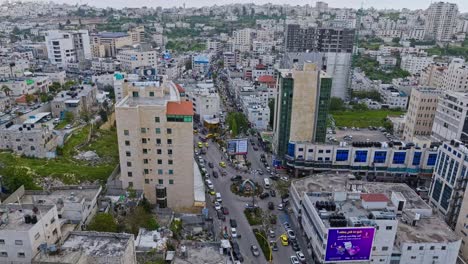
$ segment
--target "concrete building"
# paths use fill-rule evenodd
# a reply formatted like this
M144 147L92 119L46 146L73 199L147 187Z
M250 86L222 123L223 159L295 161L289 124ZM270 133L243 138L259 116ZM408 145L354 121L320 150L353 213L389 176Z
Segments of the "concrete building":
M134 237L132 234L118 233L92 232L81 232L73 231L68 235L60 246L60 250L50 251L38 254L30 263L35 264L84 264L107 263L130 264L137 264L134 242Z
M397 58L392 56L377 56L377 61L382 69L389 69L395 67L397 63Z
M313 259L313 263L328 263L336 250L331 247L341 242L334 240L333 233L344 229L349 231L359 229L372 235L368 237L363 236L361 240L368 239L370 243L362 246L361 251L369 250L369 258L359 259L368 263L392 263L409 264L414 263L429 264L441 260L447 263L456 263L461 240L437 215L433 215L432 208L421 199L415 191L405 184L391 183L368 182L356 180L353 175L333 174L319 174L312 176L293 181L290 188L291 206L294 216L297 220L309 246Z
M192 102L195 115L199 115L198 116L202 122L205 116L206 117L210 116L211 117L215 116L218 117L220 112L220 97L215 88L213 83L198 83L195 87L191 86L186 86L185 91L187 98ZM177 83L176 86L180 86Z
M285 52L303 52L310 51L338 53L353 53L353 47L355 30L346 28L326 28L302 27L297 24L287 24L285 31Z
M427 86L439 88L442 88L444 80L445 73L448 69L447 64L436 63L432 63L425 68L421 70L420 75L420 79L419 84L422 86Z
M121 69L126 71L129 73L134 73L134 71L138 69L142 69L146 67L155 69L157 68L158 58L157 52L155 50L133 49L128 49L126 50L122 50L118 52L117 58L121 64Z
M450 63L446 71L445 72L443 81L442 85L442 89L446 90L468 92L468 65L464 59L458 58L454 58Z
M204 55L197 55L192 57L192 71L193 73L201 76L205 76L205 74L207 74L210 67L210 60L208 56Z
M133 44L132 38L129 34L122 32L99 32L101 33L91 35L91 41L92 53L93 57L117 57L117 50L125 46L129 46Z
M438 99L442 92L441 90L435 88L425 87L420 88L412 89L408 110L406 114L406 118L405 127L403 135L403 139L406 141L412 142L415 136L430 136L432 133L432 129L436 111L438 103Z
M0 148L4 150L12 150L15 154L28 156L31 157L44 158L48 157L51 158L55 156L56 141L52 129L47 125L31 121L37 118L32 118L21 124L16 124L8 123L0 129ZM50 113L46 114L50 116Z
M248 120L252 127L258 130L267 130L269 126L270 114L270 110L268 106L268 93L262 93L267 96L265 101L262 96L257 94L245 95L240 96L241 103L243 111L247 117Z
M467 117L468 107L468 97L466 93L445 91L439 99L432 130L432 137L437 140L442 141L449 141L453 139L461 140L463 142L468 142L468 121Z
M31 263L31 261L39 252L41 247L47 247L60 241L62 235L61 230L61 222L58 216L56 207L53 205L30 205L32 204L19 205L15 204L9 205L4 204L0 206L0 217L1 221L0 238L1 247L0 248L0 264L6 264L15 263L24 264Z
M91 62L91 70L98 73L111 72L113 72L119 70L120 66L120 63L117 62L112 59L100 58L94 58Z
M87 59L91 59L91 51L89 34L87 30L80 30L72 32L63 32L55 30L50 30L45 33L45 38L48 54L48 58L50 62L60 68L66 68L68 63L72 63L81 62Z
M208 52L218 53L222 51L223 47L222 42L221 42L217 40L208 39L206 48Z
M156 81L141 81L129 83L125 91L126 96L116 104L116 118L122 183L124 188L130 188L143 191L145 196L151 203L155 203L161 208L169 207L175 210L182 211L192 208L195 204L193 146L193 105L180 96L179 90L174 83L160 76Z
M404 55L406 56L402 56L401 61L400 68L409 72L414 75L419 73L429 65L433 63L433 57L423 56Z
M29 77L12 78L0 80L0 86L6 85L10 89L9 96L18 96L26 94L48 93L48 88L51 83L51 81L48 76L27 76Z
M453 3L445 2L435 2L430 5L426 12L425 30L426 38L434 39L438 41L450 41L455 31L457 23L458 9L457 4Z
M398 108L405 109L407 108L408 100L408 95L404 92L397 89L391 85L381 85L379 88L379 92L381 96L383 101L382 106L382 108L391 108L389 109Z
M96 97L97 90L96 86L86 85L78 87L73 87L68 91L63 91L59 92L51 102L51 109L53 117L61 119L65 117L65 113L69 112L73 113L75 118L79 118L80 114L84 111L91 112L93 106L97 104Z
M289 142L324 142L326 134L326 126L327 116L329 109L332 81L330 77L320 70L318 65L311 63L306 63L291 70L279 70L278 77L278 93L276 99L275 113L273 130L274 130L273 146L278 159L283 159L286 153Z

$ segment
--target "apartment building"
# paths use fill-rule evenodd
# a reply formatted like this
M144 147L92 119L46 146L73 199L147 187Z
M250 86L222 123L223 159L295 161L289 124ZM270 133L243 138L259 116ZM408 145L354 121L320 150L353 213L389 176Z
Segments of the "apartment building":
M426 12L425 30L426 38L430 38L439 41L450 41L455 31L457 23L458 9L457 4L453 3L445 2L435 2L430 5Z
M12 78L0 80L0 84L1 86L5 85L10 89L9 94L11 96L18 96L26 94L47 93L49 85L52 83L48 76L40 76L37 75L33 76L16 78Z
M210 60L209 56L205 55L197 55L192 57L192 71L194 74L198 74L202 76L204 76L208 73L210 66Z
M249 28L244 28L246 29L241 29L233 31L233 43L234 47L238 47L238 49L242 51L246 51L250 50L250 47L252 43L252 38L253 30Z
M447 64L439 63L433 63L431 64L430 64L425 68L421 70L420 76L420 80L419 82L421 86L427 86L431 87L442 88L442 84L443 86L445 72L447 71Z
M73 87L68 91L63 91L59 92L51 102L51 109L53 117L61 119L65 117L65 113L69 112L73 113L74 117L78 118L83 111L91 112L92 108L98 102L96 101L97 87L95 86L87 85L83 85L78 87Z
M98 73L111 72L117 71L120 67L120 63L117 62L112 59L104 58L94 58L91 62L91 70Z
M243 111L252 127L258 130L267 130L269 126L270 114L270 110L268 106L268 94L260 91L257 93L253 92L248 95L246 94L240 96L241 106Z
M433 57L423 56L417 56L411 55L406 55L401 57L401 61L400 68L409 72L414 75L419 73L429 65L433 63Z
M379 92L382 98L383 103L382 104L382 108L388 108L392 109L397 108L405 109L407 108L408 100L408 95L404 92L397 89L394 86L390 85L380 85L379 90Z
M51 64L55 65L60 68L66 68L68 63L72 63L81 62L92 57L89 34L87 30L81 30L69 32L64 32L56 30L50 30L45 33L45 40L48 54L48 58Z
M134 237L132 234L120 233L112 233L84 231L71 231L60 246L60 249L54 248L46 250L42 253L35 256L31 263L34 264L83 264L108 263L131 264L137 264Z
M446 90L468 92L468 65L464 59L458 58L454 58L450 63L446 71L445 72L443 81L442 85L442 89Z
M431 136L433 124L438 104L438 98L442 95L442 91L438 89L429 87L419 87L412 90L408 108L405 118L405 126L403 135L403 139L406 141L412 142L415 136Z
M223 48L223 43L217 40L208 39L207 42L206 48L208 52L212 52L217 53L221 52Z
M345 261L357 261L371 263L429 264L441 261L445 263L456 263L461 242L460 236L456 235L438 216L432 213L432 208L422 200L418 194L405 184L358 181L353 175L333 174L324 173L292 181L290 188L291 204L293 214L300 226L301 232L305 235L308 246L310 246L314 263L321 263ZM337 246L347 248L343 253L338 253ZM352 250L359 248L358 253Z
M117 55L118 49L122 48L125 46L129 46L133 44L132 37L128 33L120 32L101 32L96 34L91 35L91 43L92 53L93 57L116 57Z
M302 65L298 65L291 70L279 70L278 75L278 93L275 102L276 102L273 128L274 132L273 144L276 155L279 159L283 159L287 151L288 143L293 142L325 142L327 116L329 109L330 99L332 84L332 80L325 72L321 71L317 64L307 62Z
M285 52L300 52L313 51L324 52L341 53L339 52L349 53L353 53L353 47L355 30L346 28L330 28L302 27L297 24L287 24L285 31Z
M123 50L119 51L117 55L117 59L119 60L121 65L121 69L130 73L134 73L135 70L140 69L147 67L156 69L158 62L158 56L156 50L134 49Z
M449 141L453 139L461 140L463 142L468 142L468 121L467 117L468 107L468 97L466 93L447 91L445 91L439 99L434 119L432 131L432 137L437 140L442 141Z
M0 228L0 264L8 264L12 263L25 264L31 263L32 259L39 253L41 247L58 243L62 235L60 219L58 218L57 209L54 205L37 205L27 204L23 205L13 204L2 204L0 207L1 230Z
M169 207L177 211L183 211L192 208L195 202L194 193L193 127L193 117L194 113L192 103L182 98L176 85L162 76L158 76L157 80L151 81L137 81L129 83L125 91L126 96L116 104L116 119L122 184L125 189L130 188L143 191L146 198L152 203L156 204L161 208Z
M220 106L220 97L215 88L213 83L207 82L209 83L199 83L194 86L187 85L185 88L185 93L188 99L192 102L193 106L194 113L203 121L205 117L210 119L214 116L218 117L221 109ZM178 83L176 86L180 86Z

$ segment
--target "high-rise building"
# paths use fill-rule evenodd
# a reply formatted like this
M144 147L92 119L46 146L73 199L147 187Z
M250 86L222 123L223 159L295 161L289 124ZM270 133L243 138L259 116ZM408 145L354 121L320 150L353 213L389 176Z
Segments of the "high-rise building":
M274 134L273 143L278 160L282 160L287 152L289 142L325 142L326 136L326 124L330 101L330 93L332 85L332 79L325 72L321 71L317 64L307 62L302 65L297 65L291 70L279 70L278 79L278 92L275 103Z
M432 130L432 137L437 140L442 141L448 141L454 139L464 142L468 142L468 94L459 92L445 91L439 99Z
M116 104L116 117L121 173L121 180L124 188L131 188L142 191L147 199L152 203L156 203L160 208L169 207L179 211L183 211L194 206L195 202L194 179L193 140L193 107L192 102L186 101L185 97L181 97L179 90L174 83L160 76L154 81L135 81L127 84L123 92L124 98Z
M438 41L450 41L454 32L456 28L457 22L458 9L457 4L453 3L443 2L435 2L437 3L432 3L426 11L426 17L425 28L426 38L434 39Z
M324 71L333 78L333 82L330 96L345 99L349 97L350 80L352 56L355 30L347 28L322 28L308 27L304 28L295 24L291 24L286 26L285 39L285 51L288 52L287 56L294 60L309 60L302 57L309 57L308 53L319 53L323 56L321 63L323 72Z
M432 128L437 107L438 103L438 99L442 92L442 91L435 88L425 87L420 87L412 90L408 108L403 136L403 139L407 141L413 141L414 137L421 136L430 136L432 132Z
M450 63L447 69L444 73L443 81L441 84L443 90L457 91L468 92L468 65L464 59L458 58L454 58Z
M87 30L81 30L69 32L64 32L56 30L50 30L45 33L45 40L47 48L48 56L49 61L53 64L60 68L66 68L67 64L70 63L82 62L86 59L91 59L91 50L89 34Z
M445 63L433 63L421 70L420 75L420 80L419 84L422 86L427 86L439 88L442 88L442 86L444 79L445 72L447 71L447 64Z

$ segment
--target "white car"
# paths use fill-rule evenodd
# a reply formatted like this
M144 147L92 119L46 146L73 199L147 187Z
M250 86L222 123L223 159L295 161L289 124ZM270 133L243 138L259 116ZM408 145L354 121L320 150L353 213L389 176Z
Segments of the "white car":
M214 203L215 210L219 211L220 209L221 211L221 204L217 202Z
M305 255L301 252L299 251L297 251L296 254L297 257L301 263L305 263L306 261Z
M287 232L288 238L291 240L295 240L296 238L295 232L291 229L288 229Z
M71 129L73 127L71 125L67 125L66 124L65 129Z
M231 234L232 238L237 238L237 232L236 228L231 228Z
M300 264L299 260L296 256L292 256L290 257L291 263L292 264Z
M214 186L212 182L210 181L212 180L207 179L206 182L207 187L210 189L214 189Z
M288 177L284 176L280 177L280 179L284 181L288 181L290 179Z

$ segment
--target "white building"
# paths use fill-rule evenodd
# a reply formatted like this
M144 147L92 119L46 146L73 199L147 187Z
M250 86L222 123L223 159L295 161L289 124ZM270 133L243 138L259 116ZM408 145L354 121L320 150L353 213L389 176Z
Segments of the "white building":
M129 73L134 73L135 70L140 69L147 67L151 68L156 69L158 61L158 53L154 50L146 50L130 49L125 50L118 51L117 58L121 64L121 69L126 71Z
M400 91L396 89L392 86L386 85L381 85L379 89L379 92L381 96L383 101L382 108L386 107L391 109L394 108L399 108L406 109L408 102L408 95L402 91Z
M80 62L86 59L92 59L91 50L89 34L87 30L82 30L71 32L63 32L55 30L51 30L46 32L45 37L49 61L60 68L66 68L68 63L76 62Z
M453 34L456 28L457 23L458 9L457 4L453 3L445 2L436 2L432 3L426 11L426 17L425 28L426 38L430 38L434 39L438 41L450 41Z
M432 214L432 208L427 204L406 184L369 182L356 180L353 175L333 174L318 174L313 176L293 181L290 188L291 206L295 218L299 224L309 246L315 263L323 263L337 259L335 255L331 255L337 250L330 247L337 246L338 240L333 240L333 234L344 229L348 231L359 229L363 232L367 232L367 238L364 234L359 240L368 239L368 244L361 243L361 251L369 251L369 255L360 255L371 263L430 264L437 260L442 260L446 263L456 263L461 240L438 216ZM348 260L352 260L352 255L342 255ZM335 258L330 259L328 253Z
M446 90L468 92L468 65L464 59L458 58L454 58L450 63L447 69L444 73L444 76L442 85L442 89Z
M220 112L220 97L215 88L213 83L207 82L209 83L198 83L195 87L191 86L185 86L186 95L193 104L193 109L196 115L203 121L205 117L212 116L218 116Z
M459 92L445 91L439 99L436 113L435 114L432 130L432 137L437 140L442 141L446 141L454 139L464 142L468 142L468 121L467 117L468 109L468 94Z
M404 55L406 56L402 56L401 61L400 68L409 72L412 74L416 74L419 73L425 68L432 63L433 63L433 57L422 56Z

